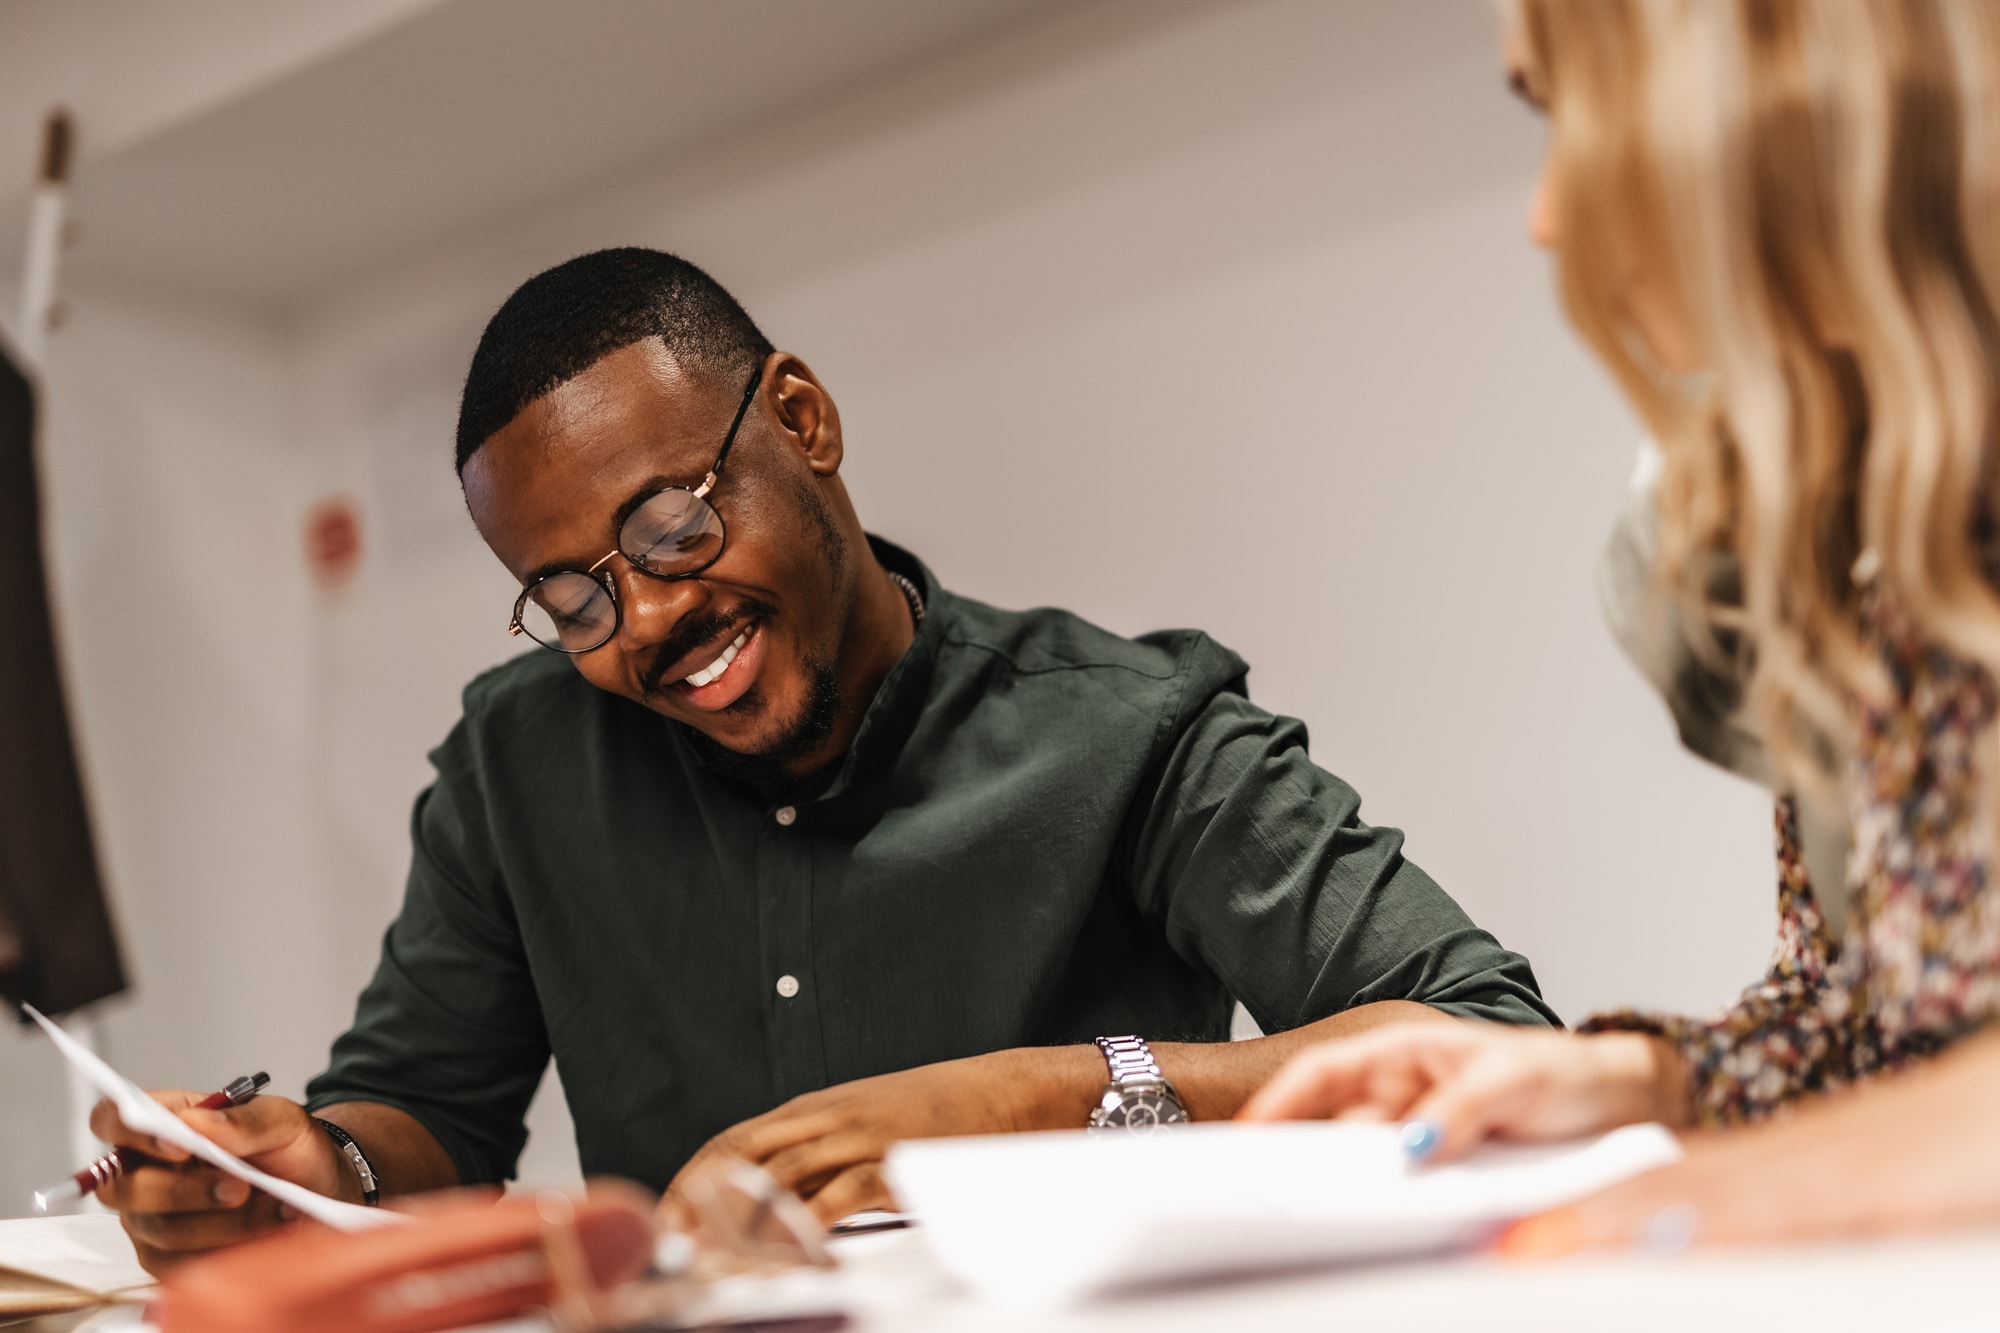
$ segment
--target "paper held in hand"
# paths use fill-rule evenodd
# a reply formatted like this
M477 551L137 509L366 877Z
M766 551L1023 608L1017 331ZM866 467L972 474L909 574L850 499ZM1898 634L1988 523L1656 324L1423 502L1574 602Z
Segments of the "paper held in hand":
M925 1242L946 1271L986 1299L1012 1305L1051 1306L1091 1296L1227 1274L1439 1252L1477 1243L1500 1223L1562 1204L1680 1157L1679 1145L1660 1125L1630 1126L1591 1140L1549 1146L1488 1146L1460 1162L1431 1168L1408 1164L1394 1125L1320 1122L1266 1125L1205 1124L1140 1136L1089 1136L1081 1131L906 1141L890 1151L888 1179L900 1203L918 1217Z
M211 1142L131 1081L127 1080L29 1004L21 1007L43 1028L64 1055L97 1090L112 1101L127 1127L174 1145L293 1207L301 1214L338 1229L351 1231L404 1220L397 1214L332 1199L259 1170Z

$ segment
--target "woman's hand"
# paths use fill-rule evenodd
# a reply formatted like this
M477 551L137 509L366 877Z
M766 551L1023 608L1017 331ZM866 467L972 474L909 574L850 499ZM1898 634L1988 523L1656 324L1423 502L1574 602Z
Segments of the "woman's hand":
M2000 1100L2000 1033L1972 1039L1924 1065L1800 1103L1784 1115L1753 1126L1693 1136L1683 1161L1622 1183L1570 1206L1518 1223L1502 1236L1500 1250L1516 1257L1544 1257L1591 1249L1675 1250L1689 1244L1728 1245L1807 1241L1952 1227L1989 1227L2000 1222L2000 1123L1991 1110Z
M1855 1214L1857 1203L1865 1214L1871 1201L1860 1197L1860 1191L1827 1191L1851 1167L1788 1136L1757 1129L1699 1136L1688 1144L1688 1155L1679 1162L1624 1181L1572 1205L1521 1220L1502 1232L1494 1248L1514 1259L1548 1259L1588 1250L1636 1250L1660 1254L1676 1253L1696 1243L1733 1244L1810 1240L1877 1229ZM1873 1145L1855 1145L1864 1153ZM1893 1229L1885 1216L1882 1229Z
M1405 1143L1413 1156L1428 1159L1454 1158L1487 1139L1556 1140L1650 1119L1681 1125L1688 1117L1686 1076L1677 1053L1663 1041L1637 1034L1578 1035L1460 1023L1396 1026L1313 1047L1297 1055L1238 1114L1244 1120L1339 1118L1408 1122Z

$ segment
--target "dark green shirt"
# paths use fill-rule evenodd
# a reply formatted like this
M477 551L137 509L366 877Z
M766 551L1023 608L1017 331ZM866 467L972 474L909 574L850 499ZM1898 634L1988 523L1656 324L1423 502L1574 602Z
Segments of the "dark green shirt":
M1531 1024L1551 1020L1525 960L1503 949L1402 853L1399 833L1361 823L1356 792L1309 761L1305 726L1250 704L1243 660L1196 631L1169 631L1127 641L1058 610L1006 612L945 592L911 556L878 541L877 556L917 582L929 614L869 708L851 749L815 792L765 793L716 772L681 726L592 686L560 655L540 651L487 672L466 689L464 718L432 757L439 779L416 803L407 896L351 1027L308 1092L312 1107L363 1099L401 1107L434 1132L468 1183L508 1178L524 1141L523 1114L553 1052L572 1111L583 1168L662 1187L710 1135L793 1097L834 1083L977 1053L1135 1032L1153 1039L1224 1040L1236 997L1268 1032L1291 1028L1366 1002L1407 997L1462 1015Z

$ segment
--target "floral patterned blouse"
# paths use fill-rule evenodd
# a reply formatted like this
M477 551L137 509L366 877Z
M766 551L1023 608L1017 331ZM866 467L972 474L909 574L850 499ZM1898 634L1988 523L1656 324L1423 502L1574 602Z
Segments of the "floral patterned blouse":
M1756 1118L1797 1095L1833 1088L1933 1052L2000 1012L2000 894L1987 892L1992 846L1980 778L1981 754L1992 749L1996 691L1986 672L1922 642L1889 611L1882 597L1869 617L1894 687L1889 706L1864 711L1847 794L1854 837L1848 863L1849 913L1843 938L1831 938L1801 856L1795 802L1781 797L1776 808L1779 925L1774 959L1767 975L1718 1016L1707 1020L1624 1012L1595 1016L1582 1030L1650 1031L1678 1045L1690 1069L1696 1119L1710 1125Z

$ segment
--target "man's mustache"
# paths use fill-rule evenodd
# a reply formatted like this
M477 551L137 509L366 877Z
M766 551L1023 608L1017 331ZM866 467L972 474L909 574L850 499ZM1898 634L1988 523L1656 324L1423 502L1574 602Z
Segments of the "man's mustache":
M678 625L656 652L643 677L644 689L649 694L663 693L669 682L665 673L698 647L737 630L753 622L773 618L777 613L776 608L760 599L746 598L728 612L709 612L691 618Z

